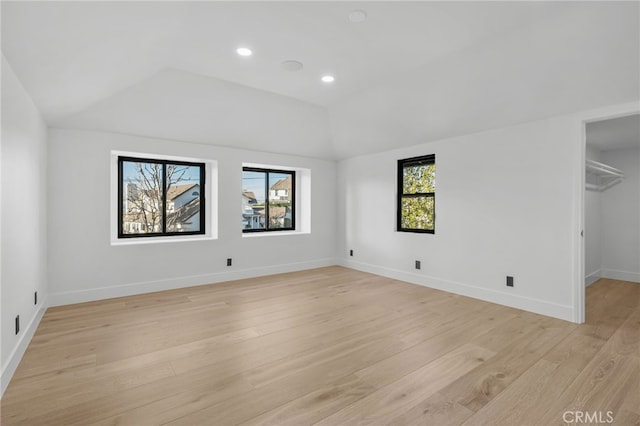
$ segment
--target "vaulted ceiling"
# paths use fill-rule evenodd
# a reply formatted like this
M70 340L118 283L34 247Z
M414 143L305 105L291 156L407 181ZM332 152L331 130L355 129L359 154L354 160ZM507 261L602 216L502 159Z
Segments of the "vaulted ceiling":
M2 51L50 126L100 130L326 158L339 158L400 147L609 104L639 100L640 27L638 2L117 2L2 2ZM352 10L365 10L367 20L352 23L347 17ZM304 64L300 71L287 71L280 64L291 59ZM240 46L250 47L255 54L246 59L234 52ZM329 84L319 81L323 74L334 74L336 82Z

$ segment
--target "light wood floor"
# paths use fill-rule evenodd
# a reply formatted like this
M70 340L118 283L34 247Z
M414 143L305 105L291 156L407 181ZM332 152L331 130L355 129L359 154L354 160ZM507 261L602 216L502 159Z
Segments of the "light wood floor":
M339 267L329 268L48 309L3 399L1 413L2 425L254 425L340 425L363 424L390 425L560 425L564 411L603 412L611 411L617 425L640 424L640 284L601 279L587 290L587 324L574 324Z

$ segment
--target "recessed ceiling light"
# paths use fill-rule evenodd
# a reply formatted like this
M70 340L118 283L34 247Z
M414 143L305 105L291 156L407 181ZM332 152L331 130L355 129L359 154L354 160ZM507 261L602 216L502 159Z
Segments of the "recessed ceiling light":
M321 79L323 82L328 83L334 82L335 79L334 76L330 75L323 75Z
M241 47L236 49L237 54L241 56L246 57L251 56L253 52L248 48L244 47Z
M300 62L295 60L288 60L281 63L282 68L288 71L298 71L302 69L304 65Z
M359 23L364 21L367 19L367 15L365 11L363 10L354 10L349 13L348 17L351 22L355 23Z

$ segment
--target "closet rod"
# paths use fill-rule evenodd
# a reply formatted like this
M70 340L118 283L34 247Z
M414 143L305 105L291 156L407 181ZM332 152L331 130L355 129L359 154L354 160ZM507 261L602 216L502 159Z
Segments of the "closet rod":
M587 172L595 172L594 174L605 176L613 176L617 177L622 178L624 177L624 173L620 170L605 164L591 160L586 160Z
M587 180L589 176L595 177L596 181L595 183L591 182L586 182L586 189L589 190L602 192L621 182L624 178L624 173L620 170L605 164L591 160L586 160L586 168Z

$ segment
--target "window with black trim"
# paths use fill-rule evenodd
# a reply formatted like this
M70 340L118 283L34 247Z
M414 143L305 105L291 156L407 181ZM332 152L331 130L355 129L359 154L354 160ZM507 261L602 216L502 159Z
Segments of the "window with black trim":
M435 233L435 175L436 169L435 154L398 160L397 219L397 231L425 233Z
M147 237L205 234L205 163L199 163L118 156L118 238Z
M268 169L249 167L243 167L242 192L242 216L243 232L257 232L272 231L295 230L295 180L296 175L295 171Z

